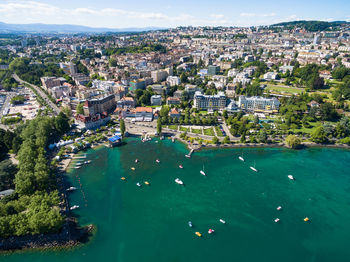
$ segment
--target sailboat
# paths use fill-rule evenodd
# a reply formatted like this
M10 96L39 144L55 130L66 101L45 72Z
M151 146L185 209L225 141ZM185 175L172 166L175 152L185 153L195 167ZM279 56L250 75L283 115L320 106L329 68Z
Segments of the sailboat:
M204 171L204 164L203 166L203 170L200 171L200 175L201 174L205 176L206 176L206 173Z
M254 162L254 167L250 166L250 169L254 171L254 172L258 172L258 171L255 167L255 160Z
M242 155L238 157L239 159L240 160L244 162L245 161L243 157L243 152Z

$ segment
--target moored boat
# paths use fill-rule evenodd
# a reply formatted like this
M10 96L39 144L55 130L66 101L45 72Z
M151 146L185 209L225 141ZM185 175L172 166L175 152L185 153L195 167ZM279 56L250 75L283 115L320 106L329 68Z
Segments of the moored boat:
M276 223L280 221L280 220L281 219L277 218L273 221Z
M74 210L79 208L79 205L72 205L74 206L70 207L70 210Z
M178 168L183 169L183 166L181 165L178 166L180 167Z
M135 171L135 167L131 167L131 170Z
M211 234L215 232L215 230L211 229L209 229L208 232L208 234Z
M147 185L149 185L151 184L147 181L143 182Z
M199 237L201 237L203 235L199 232L195 232L195 234Z
M121 177L121 180L126 180L126 178L125 177Z
M175 181L177 184L182 185L184 184L183 181L182 181L178 178L176 178Z
M295 180L295 179L292 175L288 175L288 178L291 180Z
M156 159L156 163L160 163L160 160L158 159Z
M68 191L72 191L76 190L76 187L70 187L66 189L67 193Z
M226 221L222 219L219 219L220 222L224 224L226 224Z
M189 227L193 227L192 222L190 220L188 223Z
M141 184L138 182L135 184L139 187L141 187Z
M279 205L276 209L279 211L282 209L281 205L280 207Z

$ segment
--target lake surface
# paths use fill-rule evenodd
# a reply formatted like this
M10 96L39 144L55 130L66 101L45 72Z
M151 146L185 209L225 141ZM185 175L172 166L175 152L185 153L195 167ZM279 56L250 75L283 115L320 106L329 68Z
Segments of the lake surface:
M348 244L350 236L350 151L338 149L315 148L297 151L276 148L268 149L212 149L194 153L190 160L184 156L188 151L184 145L169 140L143 143L135 139L127 139L127 145L113 149L103 148L87 151L87 158L92 160L92 164L71 171L67 175L74 186L81 188L70 194L70 205L80 204L80 209L75 212L81 225L92 224L97 226L96 236L89 243L81 247L64 251L32 251L4 256L0 256L0 261L15 262L32 262L50 261L78 262L115 261L119 262L150 261L202 261L257 261L261 262L350 261L350 251ZM184 181L185 186L178 185L173 181L176 177ZM259 173L254 173L249 167L255 163ZM150 185L135 186L137 182L142 183L149 180ZM295 177L295 182L286 178L289 173ZM208 228L215 229L215 234L208 235ZM242 163L238 158L242 153L246 161ZM207 177L198 173L204 167ZM195 235L196 231L203 233L201 238ZM194 228L189 228L188 221L192 221ZM309 217L311 222L304 222L304 217ZM276 207L282 205L282 211L277 211ZM279 223L274 222L274 218L281 218ZM219 223L220 218L225 220L226 224ZM155 163L156 158L160 160L159 164ZM126 177L125 181L120 180L122 176ZM179 164L183 165L183 169L178 168ZM135 163L136 157L141 162ZM137 168L132 172L131 167Z

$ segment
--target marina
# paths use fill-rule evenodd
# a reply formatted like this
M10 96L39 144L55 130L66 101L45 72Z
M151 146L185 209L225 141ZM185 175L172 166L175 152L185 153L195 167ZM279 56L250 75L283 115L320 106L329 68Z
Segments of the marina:
M30 261L36 262L55 261L117 261L135 262L140 261L188 261L188 256L193 261L244 261L261 261L262 256L266 261L307 262L316 257L322 257L324 261L345 261L350 254L346 246L350 228L348 224L350 209L347 200L350 177L342 171L350 168L349 164L350 152L345 150L327 149L314 149L295 151L284 149L243 149L245 159L255 163L259 170L259 176L248 175L253 172L238 159L242 149L208 150L198 151L191 159L191 168L186 164L185 169L179 169L179 163L187 151L183 144L166 139L155 143L154 139L147 143L131 138L125 147L107 148L103 147L87 151L86 156L92 162L79 169L71 169L67 175L71 185L77 188L68 195L70 206L80 206L73 211L77 216L81 225L93 223L97 229L93 240L89 243L73 250L66 251L24 252L5 256L8 262ZM298 180L292 183L287 177L289 173L298 174ZM185 186L178 185L173 181L176 177L185 182ZM205 164L206 179L201 179L199 171L204 170L203 163ZM324 242L331 240L336 244L324 247ZM135 165L135 159L140 160L134 172L130 168ZM331 153L335 156L332 160L324 156ZM162 159L161 165L156 163L155 159ZM173 246L178 247L175 253ZM234 161L231 155L236 155Z

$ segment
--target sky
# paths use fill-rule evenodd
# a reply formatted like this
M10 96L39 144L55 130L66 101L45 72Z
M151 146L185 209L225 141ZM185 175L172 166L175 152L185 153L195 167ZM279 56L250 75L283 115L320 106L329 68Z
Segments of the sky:
M118 28L143 27L162 27L167 28L181 26L242 26L267 25L279 22L299 20L317 20L330 21L341 20L350 21L350 0L296 0L290 1L274 0L175 0L51 0L0 0L0 22L16 24L41 23L50 24L66 24L83 25L93 27Z

